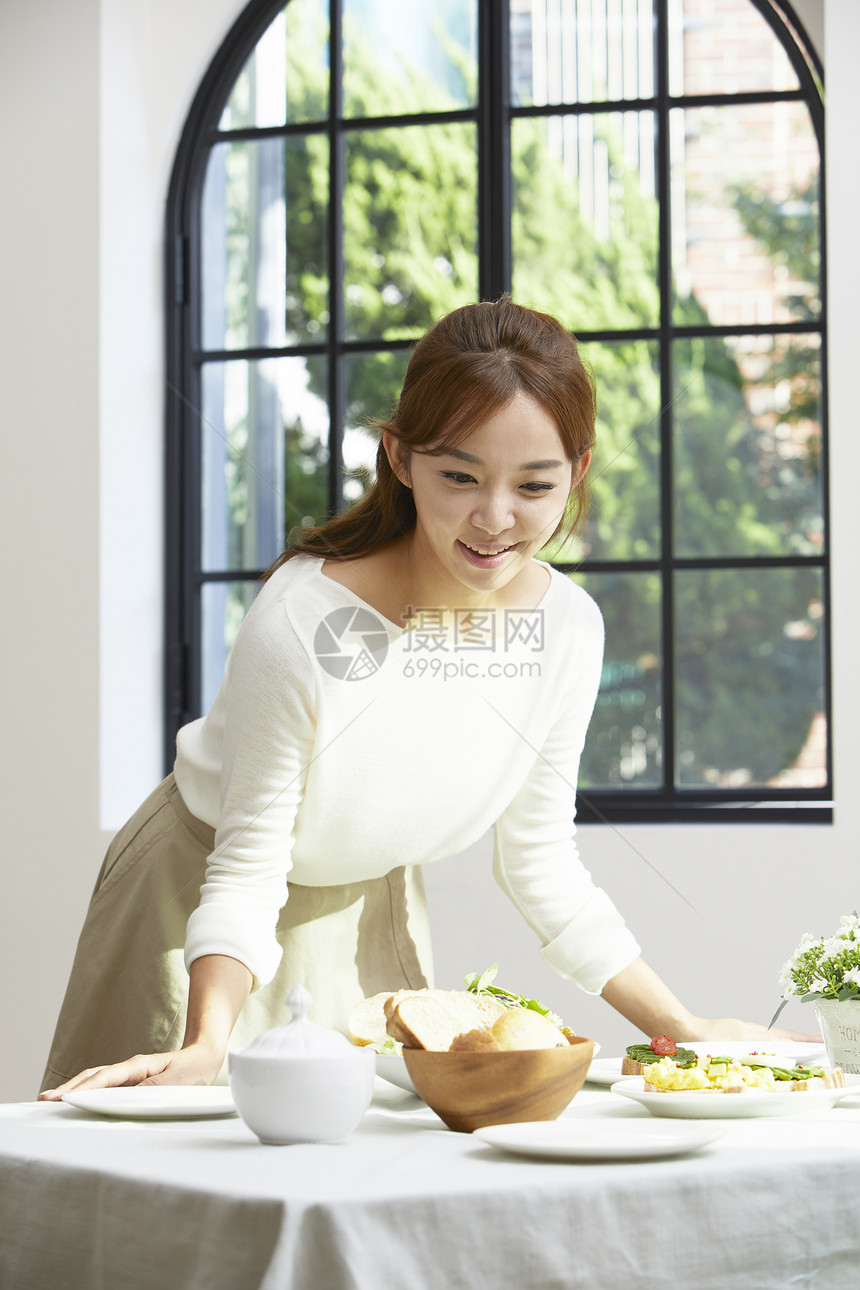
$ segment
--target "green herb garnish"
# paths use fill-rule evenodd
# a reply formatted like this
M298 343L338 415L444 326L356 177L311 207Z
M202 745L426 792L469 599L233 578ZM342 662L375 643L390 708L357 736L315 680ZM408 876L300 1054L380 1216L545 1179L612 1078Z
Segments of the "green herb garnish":
M661 1061L666 1054L657 1054L647 1044L637 1044L628 1047L625 1054L632 1060L642 1064L651 1064ZM683 1069L694 1067L697 1063L697 1054L692 1050L681 1047L678 1047L676 1054L667 1054Z
M799 1066L792 1068L779 1068L770 1066L766 1063L757 1063L747 1058L741 1064L754 1069L771 1069L776 1081L805 1080L815 1078L823 1078L825 1074L824 1068L813 1066Z
M561 1018L538 1000L515 994L492 984L497 974L499 965L495 964L481 974L475 973L467 974L464 979L467 990L478 995L485 994L497 997L508 1008L518 1007L534 1011L544 1016L554 1024L560 1027L564 1024Z

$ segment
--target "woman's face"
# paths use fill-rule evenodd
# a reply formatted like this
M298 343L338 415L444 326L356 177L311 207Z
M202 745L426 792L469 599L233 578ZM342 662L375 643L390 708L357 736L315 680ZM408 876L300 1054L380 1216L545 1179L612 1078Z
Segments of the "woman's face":
M402 460L397 441L387 436L386 449L398 477L412 489L417 515L413 551L421 560L423 570L437 582L457 582L464 591L490 596L510 582L545 544L561 521L570 492L587 468L591 453L584 454L575 467L568 459L554 421L528 396L519 391L510 403L443 456L431 456L416 450Z

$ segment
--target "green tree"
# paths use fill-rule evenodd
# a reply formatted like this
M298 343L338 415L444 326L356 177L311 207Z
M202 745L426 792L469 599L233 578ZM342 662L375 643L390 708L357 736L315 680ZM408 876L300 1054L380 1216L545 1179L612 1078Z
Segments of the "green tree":
M718 570L676 575L675 659L678 780L683 785L766 783L796 760L822 702L821 582L817 573L765 569L756 574ZM679 340L673 352L673 496L675 553L690 556L778 555L811 549L810 531L820 528L818 494L804 466L780 456L769 428L750 414L744 376L728 343L718 338ZM656 315L655 204L639 191L638 176L622 167L620 140L604 133L616 184L614 237L600 241L580 212L578 185L551 151L537 121L529 121L522 148L512 150L515 173L514 247L519 298L560 315L575 329L647 326ZM659 383L655 349L641 341L588 347L599 396L599 447L594 459L594 506L584 541L573 553L612 559L648 558L659 555ZM594 573L578 578L601 604L607 624L607 659L603 685L584 754L582 776L585 786L659 783L661 612L660 582L655 576ZM708 317L693 296L677 305L681 325L708 326ZM556 547L552 557L565 560L565 549Z
M804 186L792 189L784 199L777 199L749 185L738 185L732 191L735 207L746 231L764 251L786 284L781 305L794 321L817 323L821 315L820 187L818 174L814 174ZM820 462L821 356L817 336L777 338L769 364L768 378L772 384L782 383L788 390L788 399L782 414L783 421L808 425L807 470L817 478Z

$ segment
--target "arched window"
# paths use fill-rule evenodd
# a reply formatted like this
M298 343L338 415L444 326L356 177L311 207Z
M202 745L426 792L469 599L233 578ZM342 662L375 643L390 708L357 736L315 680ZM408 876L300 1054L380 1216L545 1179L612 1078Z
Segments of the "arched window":
M201 85L179 148L168 209L168 611L167 758L178 726L209 704L257 579L294 527L351 503L371 477L376 445L363 423L391 409L413 341L437 316L458 305L511 290L518 301L556 314L578 336L598 379L600 445L593 467L595 502L579 545L545 553L596 597L607 624L603 687L583 758L580 818L649 819L747 818L829 819L828 606L825 481L821 71L790 4L777 0L254 0L237 21Z

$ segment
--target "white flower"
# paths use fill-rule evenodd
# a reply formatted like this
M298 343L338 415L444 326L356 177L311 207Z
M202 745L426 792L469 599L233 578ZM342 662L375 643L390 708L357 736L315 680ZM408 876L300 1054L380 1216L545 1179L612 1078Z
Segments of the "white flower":
M860 915L856 912L841 917L840 926L832 936L813 937L808 931L802 935L793 956L784 964L779 978L784 1000L792 996L819 997L833 997L843 984L860 991Z

